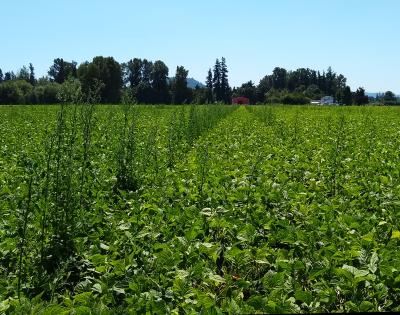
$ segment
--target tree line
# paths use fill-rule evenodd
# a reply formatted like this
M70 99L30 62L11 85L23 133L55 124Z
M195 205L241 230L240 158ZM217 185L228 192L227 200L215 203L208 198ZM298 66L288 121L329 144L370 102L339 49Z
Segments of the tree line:
M286 104L308 104L312 100L318 100L325 96L333 96L337 103L345 105L363 105L370 101L363 88L359 88L352 92L344 75L335 73L330 67L325 71L321 72L307 68L301 68L294 71L289 71L283 68L276 67L271 74L265 75L257 85L250 81L232 89L229 84L228 75L228 69L225 58L217 59L213 67L209 68L204 85L197 86L193 89L188 87L187 82L189 71L182 66L177 66L174 77L169 77L169 69L163 61L159 60L153 62L146 59L135 58L123 63L119 63L112 57L96 56L89 62L84 62L79 65L73 61L67 61L61 58L54 59L53 63L50 67L46 76L36 79L33 65L23 66L16 74L12 71L4 73L0 70L0 104L51 104L63 102L79 102L115 104L122 103L153 104L210 104L215 103L230 104L232 97L246 96L252 104L281 103ZM397 97L389 91L371 101L392 105L398 104Z
M111 57L96 56L91 62L85 62L79 65L73 61L66 61L61 58L55 59L46 76L39 79L35 79L34 68L31 63L29 69L23 66L16 74L12 71L4 73L0 70L0 104L48 104L62 102L92 102L116 104L121 102L144 103L142 104L174 103L179 104L191 102L193 97L191 90L186 86L188 71L182 66L177 66L175 78L168 78L169 70L165 63L159 60L154 62L135 58L125 63L120 64Z
M360 105L368 103L368 99L363 88L359 88L356 92L352 92L350 88L346 83L347 79L341 74L337 74L329 67L327 71L322 72L306 68L300 68L294 71L288 71L284 68L276 67L271 74L262 78L257 86L251 81L243 84L238 88L234 89L233 94L236 96L243 96L248 97L251 103L272 103L295 104L308 104L312 100L319 100L324 96L333 96L336 101L340 104L347 105L355 104Z
M163 61L159 60L154 62L146 59L135 58L123 63L119 63L112 57L97 56L90 62L84 62L79 65L73 61L67 61L61 58L54 59L53 63L48 70L47 76L36 79L33 65L21 68L16 74L12 71L4 73L0 70L0 104L52 104L62 102L79 102L116 104L121 103L158 104L222 103L230 103L231 91L228 81L228 71L225 58L216 61L213 73L210 77L211 83L210 88L197 86L194 90L188 87L187 82L189 71L182 66L177 66L174 78L169 77L169 69Z

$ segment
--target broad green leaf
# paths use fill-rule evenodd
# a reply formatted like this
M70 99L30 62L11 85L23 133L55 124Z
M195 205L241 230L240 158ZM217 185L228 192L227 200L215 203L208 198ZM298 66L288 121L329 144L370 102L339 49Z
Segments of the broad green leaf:
M368 301L365 301L361 302L361 303L359 307L359 311L363 312L367 312L373 310L374 308L374 304Z
M125 290L123 288L113 287L113 288L112 290L118 294L125 294Z
M297 290L295 294L295 298L300 301L306 303L308 305L312 302L313 298L311 293L307 291L299 290Z
M215 274L212 274L208 276L208 278L216 283L225 283L225 279L219 275Z
M266 260L263 260L259 259L254 261L258 264L268 264L270 263Z
M400 231L398 230L394 230L396 231L392 231L392 233L391 238L394 239L400 239Z
M105 250L109 250L109 246L103 243L100 243L100 248L104 249Z
M257 310L259 311L263 310L264 306L264 300L262 296L258 295L257 296L253 296L248 299L247 303L253 307L257 312Z
M373 252L373 253L370 260L369 266L369 270L373 273L375 273L377 271L379 259L378 254L375 252Z
M95 291L101 294L102 292L102 288L100 284L98 283L97 283L93 285L93 291Z
M199 304L207 309L211 307L215 304L212 298L210 298L207 294L199 292L197 294L197 299Z
M184 280L182 279L185 279L189 274L189 272L185 270L177 270L176 273L176 278Z
M8 298L7 300L1 301L0 302L0 312L5 314L5 311L10 308L10 304Z
M347 265L343 265L342 269L349 271L355 278L361 277L365 276L369 274L369 271L365 270L361 270L356 268L357 267Z

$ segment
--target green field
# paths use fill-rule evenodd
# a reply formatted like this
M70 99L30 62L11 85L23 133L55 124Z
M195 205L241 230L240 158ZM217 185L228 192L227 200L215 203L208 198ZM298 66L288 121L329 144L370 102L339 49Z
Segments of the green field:
M0 314L122 314L153 313L157 314L264 313L356 311L400 311L400 109L387 107L225 106L6 106L0 107Z

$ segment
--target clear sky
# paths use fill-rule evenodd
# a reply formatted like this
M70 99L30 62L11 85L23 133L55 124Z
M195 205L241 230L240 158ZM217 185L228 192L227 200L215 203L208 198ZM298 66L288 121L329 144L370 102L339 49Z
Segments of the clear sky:
M45 75L54 58L59 57L69 61L74 60L79 63L91 59L96 55L112 56L121 63L135 57L165 61L173 77L177 65L182 65L189 70L189 76L203 82L209 69L218 57L224 56L227 60L230 84L236 86L250 80L256 83L266 74L270 74L275 66L280 66L292 71L302 66L325 71L330 65L335 72L345 74L352 89L362 86L370 92L391 90L400 94L400 0L197 0L148 0L144 1L112 0L1 0L0 6L2 31L0 38L0 67L3 71L16 70L32 61L38 76Z

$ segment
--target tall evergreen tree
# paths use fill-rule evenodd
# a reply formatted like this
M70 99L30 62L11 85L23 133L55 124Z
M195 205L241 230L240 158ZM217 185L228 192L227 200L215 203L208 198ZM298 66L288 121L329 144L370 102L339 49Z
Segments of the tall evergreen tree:
M217 58L214 66L213 77L213 87L214 97L215 101L219 102L222 101L221 84L221 65L218 58Z
M220 65L220 72L221 92L221 101L223 101L225 103L230 103L230 89L228 79L228 70L226 65L226 61L224 57L222 57Z
M335 90L336 73L334 72L333 72L331 67L328 67L327 71L325 75L325 81L326 85L325 92L328 96L329 95L333 96L335 91Z
M319 78L319 80L318 85L321 91L326 95L327 93L327 89L326 78L325 71L323 71Z
M206 100L207 103L212 103L213 101L213 80L211 68L208 70L208 74L206 80L206 87L207 91Z
M11 79L11 72L6 72L4 75L4 81L10 81Z
M0 70L0 83L2 83L4 79L3 77L3 73L1 69Z
M31 85L35 85L36 83L35 75L34 72L34 68L31 62L29 65L29 72L30 70L29 77L29 81Z
M17 77L13 71L8 71L10 72L6 72L4 76L4 81L9 81L17 79Z

